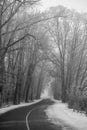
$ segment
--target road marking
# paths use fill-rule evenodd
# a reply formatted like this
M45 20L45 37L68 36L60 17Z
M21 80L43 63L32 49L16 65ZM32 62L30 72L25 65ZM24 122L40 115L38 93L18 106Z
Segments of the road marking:
M28 121L28 117L29 117L32 111L33 111L38 107L33 108L31 111L30 110L26 117L26 125L28 130L30 130L30 129Z
M28 118L33 110L34 110L38 107L33 108L31 111L30 110L26 117L26 122L27 130L31 130L30 129L28 121Z
M28 117L30 114L32 110L30 111L29 112L26 117L26 122L27 130L31 130L30 129L28 121Z
M28 121L28 118L32 111L36 109L37 108L34 108L28 112L26 116L26 122L27 130L31 130L30 129ZM40 101L39 101L36 103L34 104L36 104L42 101L41 99Z

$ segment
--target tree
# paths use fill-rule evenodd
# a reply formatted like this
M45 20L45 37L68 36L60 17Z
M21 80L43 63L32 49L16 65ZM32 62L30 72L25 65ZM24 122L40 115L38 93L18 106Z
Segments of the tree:
M6 74L5 67L5 63L4 61L6 57L7 59L7 54L13 46L14 49L12 50L16 50L18 47L21 41L25 39L27 37L31 37L33 36L22 32L24 31L26 26L27 26L25 21L21 22L22 15L21 10L27 5L28 7L28 4L30 8L38 2L38 0L34 1L34 0L33 1L29 0L19 0L21 1L15 0L2 0L4 1L0 1L0 97L1 95L0 101L1 103L3 96L3 91L5 84L5 72ZM19 20L18 18L19 16Z

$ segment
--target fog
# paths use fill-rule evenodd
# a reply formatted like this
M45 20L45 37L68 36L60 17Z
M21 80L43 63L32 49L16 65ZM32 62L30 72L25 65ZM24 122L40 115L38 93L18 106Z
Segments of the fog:
M42 4L41 9L41 10L45 10L52 6L62 5L70 9L74 9L79 12L87 12L87 0L60 0L62 1L58 0L42 0L41 6Z

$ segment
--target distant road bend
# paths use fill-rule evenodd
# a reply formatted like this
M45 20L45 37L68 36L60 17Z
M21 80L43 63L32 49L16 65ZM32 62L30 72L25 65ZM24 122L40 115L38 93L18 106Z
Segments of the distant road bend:
M5 113L0 115L0 130L62 130L62 127L61 129L59 125L59 129L58 126L52 124L48 119L44 110L50 105L55 104L53 103L55 102L50 99L44 99L40 101L39 101L36 103L30 105L30 103L28 106L24 106L19 108L17 108L13 110L11 110Z

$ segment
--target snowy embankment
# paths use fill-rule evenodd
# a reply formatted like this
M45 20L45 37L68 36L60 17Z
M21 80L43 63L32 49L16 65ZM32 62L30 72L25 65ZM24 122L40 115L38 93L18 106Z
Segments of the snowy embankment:
M13 105L6 107L0 109L0 114L4 113L11 110L25 106L27 106L37 103L43 99L39 99L41 100L36 100L30 103L22 103L18 105Z
M87 116L86 118L85 114L77 113L78 112L73 112L73 110L68 108L68 107L67 105L60 102L57 102L53 105L49 106L47 110L46 111L48 117L51 121L53 123L57 125L62 125L64 129L62 130L87 130Z

